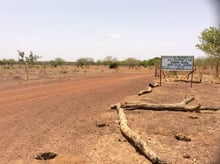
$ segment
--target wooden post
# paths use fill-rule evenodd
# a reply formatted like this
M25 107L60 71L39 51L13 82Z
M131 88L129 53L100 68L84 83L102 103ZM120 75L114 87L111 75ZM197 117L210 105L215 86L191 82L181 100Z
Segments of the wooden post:
M192 68L191 81L191 89L192 87L193 80L194 68L194 55L193 57Z
M161 55L160 66L160 85L161 87L161 83L162 71L162 57Z

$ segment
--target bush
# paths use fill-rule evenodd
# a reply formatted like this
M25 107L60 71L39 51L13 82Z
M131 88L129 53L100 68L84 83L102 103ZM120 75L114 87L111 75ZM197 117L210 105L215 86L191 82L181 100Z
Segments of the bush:
M130 68L134 68L135 66L139 66L140 65L140 61L134 58L130 57L131 58L127 58L124 62L124 64Z
M17 63L14 59L4 59L0 61L0 64L5 65L9 67L9 66L13 67L13 65Z
M109 66L110 69L115 69L120 65L118 63L114 62L112 63L110 63Z
M60 65L63 65L65 63L64 59L60 58L56 58L55 60L50 61L51 66L56 67Z
M79 58L76 62L77 67L89 66L94 64L94 59L92 58Z

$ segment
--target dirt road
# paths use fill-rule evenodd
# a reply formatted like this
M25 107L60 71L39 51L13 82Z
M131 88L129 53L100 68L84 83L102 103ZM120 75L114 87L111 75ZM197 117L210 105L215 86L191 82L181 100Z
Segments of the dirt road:
M124 157L119 154L121 148L116 148L119 139L115 135L120 134L117 123L113 122L117 119L117 114L108 110L110 105L119 101L127 95L135 94L147 84L147 80L154 78L145 74L111 74L103 76L101 75L87 76L77 76L69 79L57 81L49 81L14 83L10 83L5 84L0 87L0 157L0 163L13 163L16 161L21 163L36 162L34 158L38 153L50 151L59 155L53 162L67 161L70 163L77 162L90 163L102 163L123 162ZM131 155L126 147L123 154L135 161L142 160L145 158L137 154ZM103 123L107 126L100 128L96 126L99 123ZM108 138L109 143L101 143ZM99 145L99 151L95 148ZM101 149L100 145L103 145Z

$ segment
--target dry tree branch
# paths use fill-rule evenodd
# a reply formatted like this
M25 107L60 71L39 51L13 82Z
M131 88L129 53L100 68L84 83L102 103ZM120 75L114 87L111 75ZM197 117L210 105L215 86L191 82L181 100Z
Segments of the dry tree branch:
M126 102L121 105L121 107L126 109L129 110L139 109L150 110L156 110L163 111L161 110L176 111L192 112L194 111L199 112L199 110L201 106L200 104L193 106L186 105L190 102L194 100L194 97L191 97L184 99L182 102L173 104L160 104L150 103L138 101L139 102L130 101Z
M138 149L153 163L161 164L165 164L166 162L162 160L158 157L156 153L147 146L147 142L140 137L142 136L140 136L128 127L127 122L128 124L128 121L124 112L123 108L121 108L121 104L120 103L116 105L116 108L118 112L120 123L120 129L123 134L130 140L131 140Z
M145 89L138 92L138 94L139 96L144 94L152 92L152 87L149 86L149 87Z

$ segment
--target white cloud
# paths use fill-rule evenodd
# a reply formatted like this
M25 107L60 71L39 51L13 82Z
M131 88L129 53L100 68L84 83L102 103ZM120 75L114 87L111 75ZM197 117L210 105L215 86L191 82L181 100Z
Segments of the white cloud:
M108 34L108 36L115 39L119 39L121 36L115 33L112 32Z

